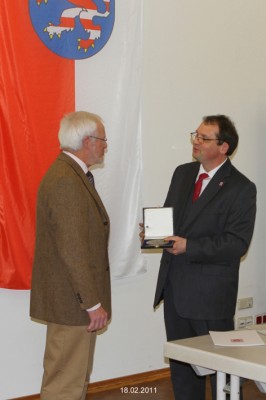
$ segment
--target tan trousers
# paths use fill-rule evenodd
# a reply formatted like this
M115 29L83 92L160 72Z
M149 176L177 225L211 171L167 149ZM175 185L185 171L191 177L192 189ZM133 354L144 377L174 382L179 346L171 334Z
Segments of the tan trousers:
M46 344L44 359L44 370L40 400L85 400L92 366L96 334L87 332L86 326L67 326L48 323L47 327Z

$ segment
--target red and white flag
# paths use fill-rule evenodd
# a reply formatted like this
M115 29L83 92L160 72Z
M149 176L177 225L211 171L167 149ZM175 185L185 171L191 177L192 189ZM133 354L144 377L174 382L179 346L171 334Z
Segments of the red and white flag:
M142 15L142 0L39 0L19 1L0 0L0 35L1 39L0 54L0 287L12 289L30 289L35 233L35 211L37 191L41 179L59 152L57 134L60 120L64 114L76 110L84 110L99 114L104 119L108 140L108 149L104 165L94 170L97 188L105 204L111 219L110 253L112 276L117 278L136 274L146 270L139 250L138 233L138 223L141 216L141 149L140 104Z

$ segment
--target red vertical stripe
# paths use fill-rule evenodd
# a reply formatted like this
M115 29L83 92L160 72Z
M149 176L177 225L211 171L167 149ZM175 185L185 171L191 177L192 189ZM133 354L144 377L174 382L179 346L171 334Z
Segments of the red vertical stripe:
M60 120L63 114L74 110L74 61L64 59L54 54L44 46L35 33L30 20L27 0L15 1L1 0L0 5L0 162L0 288L25 289L30 288L32 258L33 254L35 230L35 206L37 190L41 178L58 152L58 146L57 133Z

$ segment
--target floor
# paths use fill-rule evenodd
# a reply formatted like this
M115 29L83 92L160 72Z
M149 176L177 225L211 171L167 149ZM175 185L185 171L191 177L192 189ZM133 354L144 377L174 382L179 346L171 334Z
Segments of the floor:
M168 378L159 380L145 385L140 385L124 387L104 392L88 395L87 399L90 400L174 400L173 394L170 381ZM246 381L243 385L243 394L244 400L266 400L266 394L262 394L257 387L253 381ZM209 383L207 380L207 395L206 400L211 400ZM179 399L182 400L182 395Z

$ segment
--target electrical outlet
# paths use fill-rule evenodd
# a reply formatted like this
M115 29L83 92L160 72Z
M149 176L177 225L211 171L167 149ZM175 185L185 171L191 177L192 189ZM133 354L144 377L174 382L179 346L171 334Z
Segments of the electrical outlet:
M239 317L237 320L237 329L245 328L245 327L253 324L253 316L248 316L244 317Z
M249 298L243 298L238 300L238 310L250 308L254 307L253 306L253 298L251 297L247 297Z

